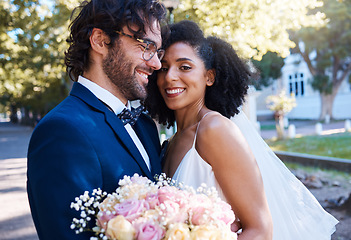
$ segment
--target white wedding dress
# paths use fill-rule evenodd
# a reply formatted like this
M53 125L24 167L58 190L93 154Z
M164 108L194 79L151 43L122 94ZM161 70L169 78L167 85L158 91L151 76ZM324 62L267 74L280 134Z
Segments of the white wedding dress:
M324 210L315 198L310 192L289 170L267 145L246 117L242 111L231 120L239 127L249 144L258 164L263 180L265 191L267 198L273 221L273 240L330 240L332 234L335 230L335 226L338 222L335 218ZM225 198L219 185L216 180L211 166L202 159L195 148L197 129L192 147L183 158L172 179L198 189L203 182L209 187L216 187L220 197L225 201Z

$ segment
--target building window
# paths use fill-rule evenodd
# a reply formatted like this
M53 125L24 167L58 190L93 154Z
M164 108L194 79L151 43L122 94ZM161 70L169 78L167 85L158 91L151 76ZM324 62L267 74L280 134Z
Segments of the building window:
M288 79L289 83L288 88L290 94L294 94L296 96L304 96L305 94L305 85L304 74L302 73L295 73L290 75L289 74Z

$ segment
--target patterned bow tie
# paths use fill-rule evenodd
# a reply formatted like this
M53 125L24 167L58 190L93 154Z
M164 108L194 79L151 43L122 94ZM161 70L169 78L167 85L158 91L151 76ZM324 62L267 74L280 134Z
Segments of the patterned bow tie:
M132 110L128 110L127 108L124 108L122 112L117 115L121 120L124 125L128 124L128 123L132 126L135 124L138 118L144 109L144 107L143 106L139 106L139 107L135 109L133 107Z

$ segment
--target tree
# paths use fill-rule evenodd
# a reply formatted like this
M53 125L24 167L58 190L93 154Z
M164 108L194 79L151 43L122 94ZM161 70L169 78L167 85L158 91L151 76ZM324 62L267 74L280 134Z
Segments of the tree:
M67 44L65 40L68 34L68 28L70 13L69 7L60 1L54 1L51 9L46 5L41 5L35 0L6 0L0 2L1 8L1 16L0 35L1 39L0 68L0 104L4 105L12 111L12 117L19 108L25 110L26 124L31 124L36 115L43 115L60 102L63 98L67 96L69 81L65 73L64 56L64 52L67 48ZM30 112L35 115L30 119L29 116ZM15 121L15 116L11 119Z
M198 22L203 29L206 35L215 35L227 40L238 52L243 58L254 58L258 60L269 51L278 53L280 56L285 57L289 54L289 49L296 45L289 39L288 30L296 30L304 26L319 26L323 24L324 15L319 12L312 14L308 14L309 10L321 6L322 2L319 0L297 0L293 1L287 0L222 0L215 1L209 0L182 0L181 3L174 12L176 21L187 18Z
M285 90L283 90L277 95L271 95L266 98L267 107L274 112L275 119L276 123L276 127L278 138L279 139L283 139L284 137L284 116L288 113L295 107L296 107L296 100L294 96L288 97L286 94Z
M296 49L305 61L312 76L311 82L312 86L315 90L319 91L321 100L321 107L320 120L324 120L328 114L332 119L333 106L334 100L342 83L346 80L348 75L350 82L351 62L351 0L324 0L324 6L319 8L320 11L323 11L328 19L327 26L319 28L305 28L291 35L296 44ZM303 43L304 47L300 47L299 43Z
M282 73L281 70L283 68L284 64L284 59L277 54L272 52L268 52L264 55L263 55L262 59L259 61L253 59L252 62L255 67L256 67L259 76L257 80L254 78L251 83L255 88L256 89L261 91L262 87L266 87L271 85L274 79L276 79L280 78Z

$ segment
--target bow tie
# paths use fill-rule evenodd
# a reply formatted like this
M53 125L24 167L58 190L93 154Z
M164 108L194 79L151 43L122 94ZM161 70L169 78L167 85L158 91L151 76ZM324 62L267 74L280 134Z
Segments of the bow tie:
M119 117L124 125L128 124L128 123L132 126L135 124L138 118L141 114L144 109L144 107L143 106L139 106L138 108L130 110L126 108L123 109L122 112L117 115L117 117Z

